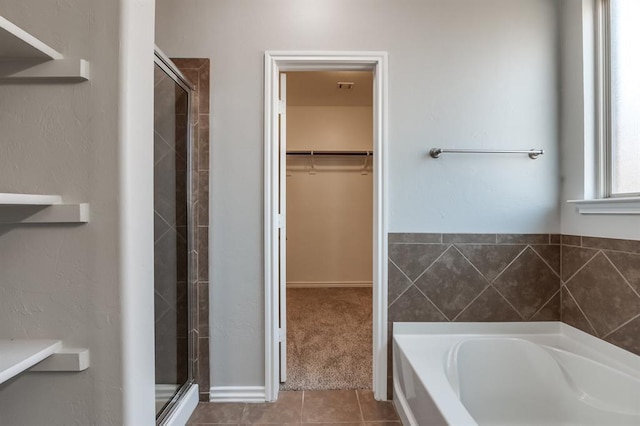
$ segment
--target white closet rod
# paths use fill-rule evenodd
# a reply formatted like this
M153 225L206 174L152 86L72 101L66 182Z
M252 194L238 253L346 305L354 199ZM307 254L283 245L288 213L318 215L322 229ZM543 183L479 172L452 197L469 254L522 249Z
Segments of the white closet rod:
M313 150L303 151L299 151L287 151L287 155L306 156L304 155L317 156L342 156L340 155L348 156L373 155L373 151L368 151L364 150L360 151L319 151Z

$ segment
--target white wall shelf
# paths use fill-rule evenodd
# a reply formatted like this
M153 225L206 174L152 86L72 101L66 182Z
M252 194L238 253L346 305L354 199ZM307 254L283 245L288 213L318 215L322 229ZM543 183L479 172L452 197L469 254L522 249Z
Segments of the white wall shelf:
M0 205L6 206L7 205L44 205L61 204L62 200L61 196L57 195L28 194L17 193L0 193Z
M89 203L64 203L61 196L57 195L25 194L15 193L0 193L0 224L19 224L48 223L87 223L89 220Z
M33 340L11 339L0 340L0 384L33 367L33 371L83 371L89 367L89 353L87 349L64 349L61 340L49 340L41 339Z
M89 65L87 60L66 58L60 53L0 15L0 82L44 80L49 81L84 81L89 79Z

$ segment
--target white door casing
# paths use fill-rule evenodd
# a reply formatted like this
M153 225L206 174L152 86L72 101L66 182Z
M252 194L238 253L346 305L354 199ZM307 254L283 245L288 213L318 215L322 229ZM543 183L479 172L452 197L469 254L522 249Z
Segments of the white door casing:
M286 225L286 144L286 74L282 73L280 76L279 129L279 217L279 313L280 365L280 373L279 371L280 382L286 382L287 374L287 333L286 310L286 242L287 238Z
M378 400L386 400L387 396L387 208L387 101L387 52L278 52L266 51L265 55L264 82L265 98L264 139L264 214L265 340L265 398L268 402L277 400L281 373L285 368L280 361L280 344L287 336L281 336L280 324L281 318L280 306L286 285L280 272L281 267L285 267L285 254L279 242L283 225L285 221L280 215L282 204L280 181L286 186L282 173L286 172L286 140L280 141L280 114L281 72L294 71L368 70L374 72L374 135L373 178L374 182L373 277L373 396Z

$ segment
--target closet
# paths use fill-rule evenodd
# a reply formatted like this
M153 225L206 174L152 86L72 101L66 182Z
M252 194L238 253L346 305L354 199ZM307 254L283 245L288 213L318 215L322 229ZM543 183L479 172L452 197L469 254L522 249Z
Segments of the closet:
M286 76L286 207L287 347L287 379L281 388L310 390L371 388L371 302L373 243L373 78L372 72L360 71L328 72L289 72Z

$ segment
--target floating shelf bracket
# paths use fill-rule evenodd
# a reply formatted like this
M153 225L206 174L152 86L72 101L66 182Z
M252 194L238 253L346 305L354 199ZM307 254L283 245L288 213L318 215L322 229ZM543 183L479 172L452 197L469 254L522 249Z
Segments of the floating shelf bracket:
M35 37L0 15L0 82L41 81L53 80L67 82L85 81L89 79L89 63L82 59L66 58L59 52L44 43Z
M88 349L76 349L64 348L61 340L46 340L42 339L34 340L9 339L0 341L0 384L6 382L19 374L28 370L33 371L66 371L73 372L86 370L90 365Z

